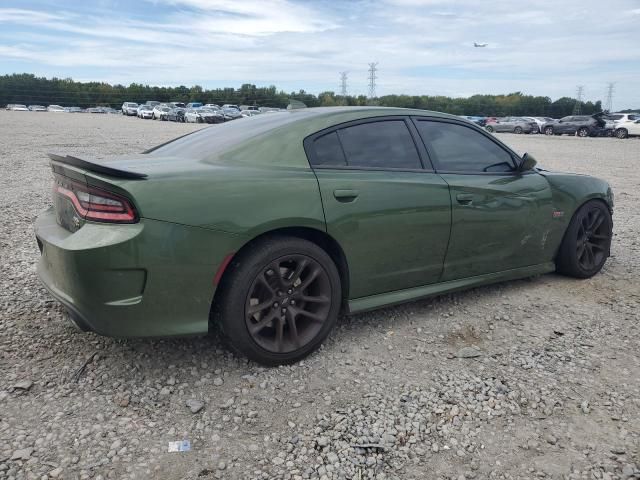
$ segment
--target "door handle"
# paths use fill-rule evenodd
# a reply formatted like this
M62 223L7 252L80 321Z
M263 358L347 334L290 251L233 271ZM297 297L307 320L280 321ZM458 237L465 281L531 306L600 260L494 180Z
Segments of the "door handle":
M355 200L359 195L359 191L354 189L337 189L332 192L334 196L338 201L345 202L350 202Z
M458 202L459 203L463 205L470 205L473 201L473 195L471 194L457 194L456 198Z

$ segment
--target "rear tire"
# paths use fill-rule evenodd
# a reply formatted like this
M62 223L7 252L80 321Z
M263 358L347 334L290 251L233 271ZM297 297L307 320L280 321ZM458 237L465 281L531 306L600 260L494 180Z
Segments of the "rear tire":
M549 126L544 129L544 134L549 136L554 134L553 129L553 127Z
M261 364L268 366L292 363L304 358L319 347L336 324L341 304L341 283L338 271L333 261L325 251L312 242L294 237L274 236L260 241L233 259L228 268L212 309L212 320L219 328L223 337L232 349Z
M494 128L491 126L489 125L485 127L486 131L492 133L494 132Z
M585 138L589 136L589 131L586 127L582 127L577 131L577 135L582 138Z
M517 134L522 134L523 132L523 131L522 127L516 126L514 130L514 133Z
M590 200L580 207L572 219L566 231L556 259L556 266L559 273L577 278L590 278L601 270L609 255L612 235L612 219L609 209L603 202L596 200Z

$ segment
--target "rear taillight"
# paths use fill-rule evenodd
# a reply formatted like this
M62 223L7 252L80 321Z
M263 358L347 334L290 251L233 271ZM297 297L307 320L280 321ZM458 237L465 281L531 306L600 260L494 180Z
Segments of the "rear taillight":
M68 198L72 203L75 209L80 216L86 220L91 221L115 223L134 223L138 221L138 216L136 211L132 204L128 199L110 192L78 183L69 181L70 182L56 182L54 189L55 194Z

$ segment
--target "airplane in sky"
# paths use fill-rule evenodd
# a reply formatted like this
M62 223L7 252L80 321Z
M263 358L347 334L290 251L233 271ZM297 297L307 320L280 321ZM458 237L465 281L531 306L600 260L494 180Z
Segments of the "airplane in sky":
M480 43L474 42L474 47L483 48L481 47L485 47L489 44L487 43Z

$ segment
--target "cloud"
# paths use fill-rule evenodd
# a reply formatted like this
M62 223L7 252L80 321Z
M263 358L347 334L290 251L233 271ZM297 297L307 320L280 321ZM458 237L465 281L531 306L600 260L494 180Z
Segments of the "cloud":
M367 92L367 62L379 61L378 94L397 93L459 95L519 91L556 97L574 94L576 84L586 85L587 98L603 98L606 81L616 82L616 98L640 106L640 95L636 88L640 67L640 49L628 47L637 29L632 0L621 0L616 10L595 0L565 0L550 12L536 4L522 4L516 11L499 2L392 0L349 2L311 2L299 0L152 0L137 5L136 11L122 10L115 19L112 12L90 5L83 9L47 8L0 8L0 73L11 73L15 69L122 83L139 82L163 85L235 86L241 83L272 84L291 90L303 88L313 92L338 89L338 71L349 71L349 92L355 94ZM473 41L489 43L486 49L473 48Z

